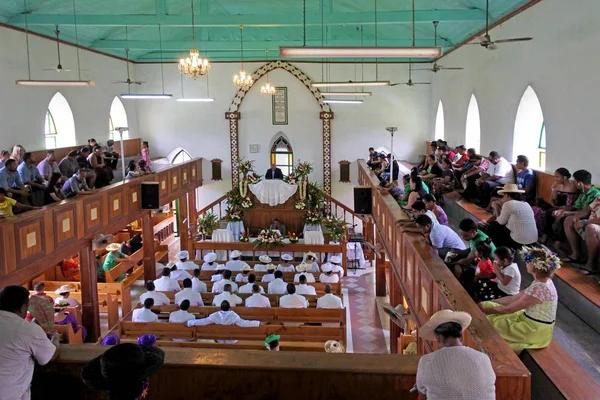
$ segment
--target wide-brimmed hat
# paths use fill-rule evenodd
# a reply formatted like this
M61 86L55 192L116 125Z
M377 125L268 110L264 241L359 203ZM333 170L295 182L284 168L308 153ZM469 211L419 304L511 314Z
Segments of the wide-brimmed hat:
M327 263L325 264L323 264L321 268L323 272L332 272L333 270L333 268L331 264Z
M216 271L222 271L226 269L225 267L226 266L222 264L218 264L216 267Z
M203 258L205 262L210 263L216 261L217 257L216 253L212 252L211 253L207 253Z
M232 250L230 256L231 259L240 257L242 256L242 252L238 250Z
M247 264L245 264L242 268L241 270L244 271L250 271L253 269Z
M65 300L64 299L60 299L54 303L54 309L57 310L61 310L67 307L69 307L69 303Z
M267 271L272 271L276 269L276 266L274 264L270 263L271 264L267 264L266 267Z
M293 261L293 257L291 255L287 254L284 254L281 256L282 260L289 261Z
M505 184L503 188L497 192L499 193L497 194L512 193L525 193L525 190L523 190L519 189L517 184Z
M308 267L308 265L304 263L302 263L297 266L296 267L296 271L301 273L306 271Z
M176 263L172 261L170 261L166 266L166 268L172 269L175 265L176 267Z
M55 290L55 294L68 293L69 293L75 290L70 286L68 285L64 285L57 289Z
M162 349L152 346L142 346L130 343L116 345L110 348L100 356L90 361L84 368L81 375L83 381L86 386L95 389L113 391L119 391L139 384L142 391L142 382L157 372L164 362L165 353Z
M341 257L337 256L333 256L329 259L331 263L336 264L341 264L342 262L342 261Z
M267 263L271 263L272 259L267 255L261 255L259 258L259 260L260 262L265 264Z
M329 353L346 353L346 351L345 346L341 343L335 340L329 340L325 343L324 347L326 352Z
M183 250L179 252L178 251L177 258L181 260L181 259L185 259L189 258L189 252L187 250Z
M121 244L117 243L111 243L106 246L106 250L110 252L115 251L117 251L121 249Z
M310 251L305 254L305 258L311 257L316 260L317 258L316 254L313 252Z
M469 326L472 319L471 315L465 312L448 310L447 309L436 312L419 330L419 336L426 340L435 340L435 335L434 330L442 324L449 322L453 322L457 323L461 326L463 331Z

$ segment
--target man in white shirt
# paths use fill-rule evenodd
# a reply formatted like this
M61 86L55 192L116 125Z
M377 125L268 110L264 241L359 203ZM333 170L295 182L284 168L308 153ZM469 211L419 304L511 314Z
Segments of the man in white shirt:
M197 264L192 261L188 260L189 258L189 252L186 250L182 250L177 254L177 258L180 260L176 263L178 269L181 270L193 270L197 268Z
M269 298L261 294L263 289L257 284L253 284L252 291L253 289L253 294L247 298L246 297L245 303L245 307L267 308L271 308L271 304Z
M268 268L268 265L270 265L272 260L268 255L262 255L258 258L261 264L256 264L254 267L254 271L257 272L266 272Z
M269 264L265 267L267 267L267 273L262 277L261 282L265 282L268 283L274 280L276 278L274 277L275 265L273 264Z
M223 273L223 279L214 283L212 289L212 293L220 293L224 291L224 287L226 284L230 284L232 289L232 292L237 292L238 290L238 285L230 280L232 274L230 270L224 270Z
M188 312L190 306L190 302L186 299L181 302L180 306L180 310L170 313L169 318L169 322L174 323L181 323L186 322L190 320L195 320L195 315Z
M487 208L490 202L493 189L510 183L516 183L512 165L496 151L492 151L489 155L490 164L486 172L478 180L474 181L478 188L478 197L480 205Z
M175 281L181 281L185 279L191 279L192 277L186 270L182 270L178 269L176 264L172 262L170 262L167 266L171 271L170 278Z
M236 275L235 280L236 283L247 283L248 281L248 275L251 270L252 272L252 268L248 265L244 265L241 272Z
M342 258L339 256L332 256L329 260L332 266L332 269L333 273L337 273L339 274L340 278L344 276L344 270L341 264L342 264Z
M231 260L226 263L225 268L226 269L230 271L241 271L244 265L247 265L244 261L240 260L241 255L242 257L242 252L238 250L233 250L230 255L230 259Z
M339 277L337 274L333 274L333 268L331 264L329 263L325 263L327 264L322 265L321 270L324 272L319 276L319 281L323 283L338 283L339 281Z
M271 282L268 285L268 294L285 294L286 292L287 285L283 280L283 273L280 271L276 271L274 274L275 279Z
M227 301L229 304L236 305L242 304L243 300L238 296L232 293L232 289L231 284L225 284L223 290L224 288L223 292L217 295L213 299L213 306L219 306L223 301Z
M341 298L337 296L332 294L332 289L330 285L326 285L324 290L325 294L321 297L317 299L317 308L324 308L339 309L344 308L343 303Z
M437 249L439 254L440 258L445 259L446 255L451 249L461 250L466 250L467 246L457 233L451 228L447 226L439 224L434 224L427 215L422 215L416 218L416 223L421 232L433 247Z
M55 294L59 295L58 296L54 301L55 304L66 301L69 305L71 307L76 307L81 308L80 304L76 299L70 298L70 292L74 290L68 285L62 285L59 289L55 290Z
M295 272L295 268L292 263L293 259L293 257L289 254L283 254L281 258L283 262L278 265L277 270L283 272Z
M200 279L201 270L199 269L195 269L194 272L194 276L192 279L192 289L196 291L201 293L205 293L208 292L206 283L202 282Z
M221 325L236 325L242 327L260 327L260 321L243 320L237 313L230 310L230 303L225 300L220 304L221 310L211 314L208 317L185 322L187 327L198 326L203 326L212 324Z
M147 292L140 296L140 303L144 303L145 299L151 298L154 300L154 304L158 306L170 304L170 300L164 293L155 291L155 286L153 281L150 280L146 282L146 286Z
M138 308L133 310L132 317L132 322L159 322L158 315L154 313L151 309L154 305L154 300L151 298L147 298L143 304L143 308Z
M296 288L296 293L299 295L316 295L316 290L313 286L307 285L306 275L301 275L299 278L299 284Z
M180 305L182 301L187 300L189 301L191 306L204 306L203 301L201 295L198 291L194 291L192 288L192 283L191 279L185 279L183 282L183 290L175 294L175 303Z
M296 286L292 283L287 283L287 295L282 296L279 301L280 308L308 308L309 303L307 299L300 295L296 294Z
M314 283L315 281L314 275L312 273L308 273L306 272L307 268L310 268L310 266L304 263L299 265L296 268L297 274L295 274L294 279L294 283L298 283L300 278L300 276L306 276L307 282Z
M179 292L181 289L177 281L170 278L171 270L165 267L161 274L161 278L154 280L154 285L157 291L165 292L170 291L174 291Z
M216 265L215 262L217 259L217 254L213 252L209 252L211 253L207 253L204 257L204 262L201 268L202 271L209 270L207 271L212 271L216 269Z
M217 282L223 279L223 271L225 271L225 266L223 265L217 265L215 272L211 277L211 282Z
M253 285L254 285L256 281L256 277L254 274L250 274L248 278L248 283L240 287L239 288L238 293L243 294L249 294L253 292ZM258 285L260 289L260 293L264 293L264 288L263 290L262 286Z
M55 332L50 340L39 325L25 320L29 304L29 291L21 286L6 286L0 293L0 383L1 391L0 398L11 400L21 400L30 398L30 386L36 361L39 365L45 365L57 356L60 348L60 335Z

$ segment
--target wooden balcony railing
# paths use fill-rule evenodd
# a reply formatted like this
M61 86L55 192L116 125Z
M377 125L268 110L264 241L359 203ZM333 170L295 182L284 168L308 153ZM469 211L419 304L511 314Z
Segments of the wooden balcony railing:
M496 387L498 399L530 399L530 375L528 370L495 330L475 303L440 258L435 250L426 244L420 235L405 232L394 222L408 218L388 192L376 190L379 182L364 160L358 160L359 180L360 185L372 186L373 212L378 239L384 247L391 264L390 301L394 307L405 300L408 304L417 326L421 326L436 312L442 309L458 310L468 312L473 318L472 323L465 333L465 344L487 354L490 358L497 376ZM436 344L418 339L419 353L423 354L436 350ZM398 352L396 339L400 332L396 326L392 326L391 339L392 352Z

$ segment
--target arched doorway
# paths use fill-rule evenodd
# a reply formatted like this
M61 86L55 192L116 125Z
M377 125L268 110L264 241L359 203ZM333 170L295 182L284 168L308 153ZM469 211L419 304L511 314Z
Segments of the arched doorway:
M478 103L474 94L473 93L470 100L467 113L466 125L465 134L465 146L468 148L474 148L478 154L480 152L481 138L481 130L480 115L479 110Z
M434 138L436 139L440 139L444 140L445 138L445 128L444 111L442 101L440 100L437 111L435 123L435 133Z
M119 140L120 136L117 132L115 136L115 128L124 127L128 127L128 123L126 111L121 100L117 97L115 97L112 102L109 117L109 138L115 140ZM129 132L124 130L123 135L123 139L129 139Z
M47 149L62 147L72 146L76 144L75 126L73 114L66 98L58 91L53 97L50 102L46 112L44 128L44 133L45 145Z
M524 155L528 157L530 163L530 167L537 169L545 170L546 162L546 127L544 122L544 118L540 102L535 92L531 86L528 86L521 99L517 112L515 123L513 145L513 160L519 155Z

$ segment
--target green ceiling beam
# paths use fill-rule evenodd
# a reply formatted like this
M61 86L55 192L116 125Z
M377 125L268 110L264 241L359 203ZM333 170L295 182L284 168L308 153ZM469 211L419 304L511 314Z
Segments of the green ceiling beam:
M240 25L262 27L303 26L302 12L294 14L226 15L196 15L196 27L235 27ZM160 24L166 26L191 26L191 14L171 15L85 15L77 15L77 24L83 26L153 26ZM449 10L427 10L415 12L415 22L420 23L430 23L435 20L447 21L479 21L485 19L485 13L477 9L466 9L460 10L453 9ZM361 13L337 13L325 14L325 25L374 25L374 13L370 12ZM28 16L28 24L32 26L39 25L74 25L74 19L72 15L55 14L39 14L33 13ZM383 25L390 24L406 24L411 22L411 11L398 11L394 12L378 12L378 23ZM312 26L321 26L321 15L308 14L306 24ZM21 14L10 18L9 23L15 25L25 25L25 16ZM163 0L156 0L158 4Z

